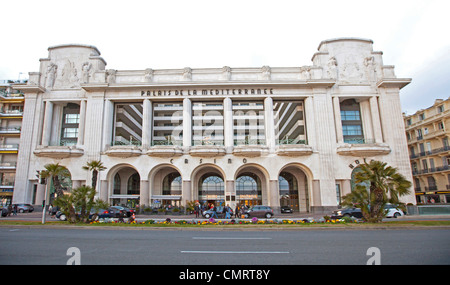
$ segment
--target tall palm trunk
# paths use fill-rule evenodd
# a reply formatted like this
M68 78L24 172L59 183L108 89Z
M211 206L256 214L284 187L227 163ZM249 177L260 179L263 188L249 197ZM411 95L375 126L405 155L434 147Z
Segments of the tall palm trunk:
M98 171L94 169L92 173L92 187L95 191L96 189L97 179L98 175Z

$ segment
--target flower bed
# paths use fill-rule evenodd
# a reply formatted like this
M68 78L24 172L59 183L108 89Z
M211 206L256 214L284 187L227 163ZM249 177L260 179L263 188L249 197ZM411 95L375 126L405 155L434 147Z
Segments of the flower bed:
M172 220L169 218L163 221L158 221L151 219L142 222L136 221L125 223L120 223L116 220L101 220L90 223L93 224L123 224L143 225L172 226L197 226L220 225L310 225L319 224L326 225L356 223L361 223L360 221L351 219L329 220L324 220L322 219L318 221L305 219L301 220L279 219L261 219L253 218L250 220L239 219L223 220L216 220L213 218L206 220L198 220L194 219L190 220Z

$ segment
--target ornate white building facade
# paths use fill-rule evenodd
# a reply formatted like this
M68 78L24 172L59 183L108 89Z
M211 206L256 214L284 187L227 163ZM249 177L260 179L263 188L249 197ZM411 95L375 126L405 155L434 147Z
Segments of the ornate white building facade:
M27 84L15 86L25 94L25 104L13 203L42 203L45 186L39 184L36 174L45 164L58 162L69 169L73 188L91 182L91 174L81 168L87 161L100 160L108 168L100 173L97 196L113 204L152 205L173 203L183 205L188 201L234 204L262 204L271 206L277 211L283 206L290 206L301 212L328 212L338 206L341 197L352 190L352 175L361 163L372 159L381 160L395 167L411 181L412 176L398 91L409 83L410 79L396 78L393 66L383 64L381 52L373 51L371 39L341 38L321 42L310 66L290 67L179 69L163 70L122 70L106 69L106 63L96 47L83 45L65 45L50 47L48 57L40 60L40 71L31 73ZM415 204L414 192L403 201Z

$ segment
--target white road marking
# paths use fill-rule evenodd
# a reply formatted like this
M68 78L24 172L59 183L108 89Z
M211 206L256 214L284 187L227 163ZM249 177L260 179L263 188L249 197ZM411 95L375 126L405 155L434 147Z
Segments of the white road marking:
M181 251L181 253L190 253L209 254L288 254L291 252L275 251Z

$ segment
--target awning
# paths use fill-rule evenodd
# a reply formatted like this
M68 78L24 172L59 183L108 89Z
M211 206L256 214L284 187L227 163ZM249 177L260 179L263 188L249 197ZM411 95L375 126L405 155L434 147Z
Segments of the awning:
M152 194L151 199L156 200L181 200L182 198L182 196L180 195L153 195Z

